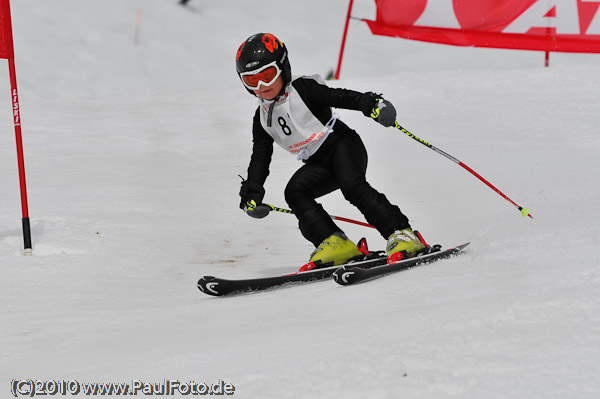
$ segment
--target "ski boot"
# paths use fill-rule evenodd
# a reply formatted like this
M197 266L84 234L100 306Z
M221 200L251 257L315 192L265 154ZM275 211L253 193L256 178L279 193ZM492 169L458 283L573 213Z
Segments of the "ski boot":
M317 268L321 268L345 264L350 260L357 257L362 257L368 253L366 246L366 241L361 240L361 249L350 240L347 237L343 232L339 231L334 233L328 237L314 250L308 263L300 268L300 272L311 270Z
M401 230L397 230L388 237L386 249L386 253L388 257L388 263L392 263L400 260L404 258L408 258L413 257L427 249L429 247L418 231L414 232L409 228Z

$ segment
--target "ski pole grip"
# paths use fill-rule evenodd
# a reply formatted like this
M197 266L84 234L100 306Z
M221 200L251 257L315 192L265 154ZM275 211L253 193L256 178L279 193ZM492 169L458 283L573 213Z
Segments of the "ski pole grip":
M247 210L246 213L250 216L254 218L260 219L265 217L269 214L272 209L270 206L263 204L259 204L252 210Z

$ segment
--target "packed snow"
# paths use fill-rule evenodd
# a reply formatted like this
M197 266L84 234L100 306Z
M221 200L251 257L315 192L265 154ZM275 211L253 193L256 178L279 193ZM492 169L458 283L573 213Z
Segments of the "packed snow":
M273 32L288 45L294 75L328 74L336 65L348 3L344 0L264 1L259 2L190 0L185 8L176 0L20 0L11 2L34 256L24 257L18 177L8 71L0 86L0 242L1 363L0 396L9 398L14 379L160 383L167 380L213 384L221 380L235 387L233 398L600 398L600 116L600 55L551 54L549 68L544 68L544 53L442 46L371 35L365 23L352 19L340 81L330 81L330 86L380 92L395 105L401 126L464 162L522 206L530 208L534 219L523 218L516 208L463 169L396 130L384 128L355 111L339 110L342 119L361 134L371 156L367 179L402 209L429 242L448 246L472 242L461 256L348 288L328 281L224 298L208 297L195 286L203 274L235 279L291 273L307 261L313 247L300 236L294 216L276 213L257 221L238 210L240 175L245 176L251 149L251 120L257 101L241 86L233 65L238 45L254 32ZM284 208L283 187L300 163L276 147L264 201ZM330 214L361 220L362 216L337 192L321 199ZM382 249L385 242L373 229L338 223L354 241L366 236L372 249ZM374 19L374 1L355 3L353 16Z

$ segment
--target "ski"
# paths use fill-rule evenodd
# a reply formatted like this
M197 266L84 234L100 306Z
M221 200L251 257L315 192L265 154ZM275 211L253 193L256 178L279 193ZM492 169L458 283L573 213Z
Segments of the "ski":
M355 268L360 268L373 267L386 264L387 258L384 252L373 252L365 255L365 259L343 265L315 269L283 275L260 278L229 280L211 276L205 276L200 278L197 284L200 291L208 295L215 296L223 296L227 295L260 291L279 286L306 283L325 279L331 277L335 271L345 266Z
M332 275L334 280L341 285L348 285L353 284L407 269L420 265L431 263L437 260L447 258L457 254L465 248L470 243L466 243L456 247L426 254L402 260L389 264L385 264L367 268L356 268L351 265L346 265L338 269L333 271Z

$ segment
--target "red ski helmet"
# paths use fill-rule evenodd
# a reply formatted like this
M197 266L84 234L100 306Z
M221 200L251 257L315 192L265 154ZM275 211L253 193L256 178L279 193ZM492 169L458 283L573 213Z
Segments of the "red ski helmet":
M251 36L239 46L236 56L236 70L246 89L252 94L254 94L251 88L260 84L258 80L251 78L256 78L258 74L271 66L275 66L276 70L276 75L271 74L265 75L276 79L279 75L283 75L284 87L291 81L291 69L286 46L275 35L268 33L258 33ZM261 79L263 84L265 79Z

